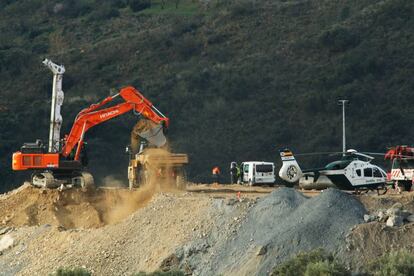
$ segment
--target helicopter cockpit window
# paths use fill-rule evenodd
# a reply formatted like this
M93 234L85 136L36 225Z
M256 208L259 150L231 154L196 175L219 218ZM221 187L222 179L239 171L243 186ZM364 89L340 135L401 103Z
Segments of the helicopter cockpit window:
M361 177L359 176L361 176L361 171L362 170L358 169L356 171L357 176Z
M367 168L365 169L364 170L364 177L372 177L372 168Z
M376 177L380 177L378 178L382 177L382 175L380 171L378 170L380 169L374 168L373 176Z

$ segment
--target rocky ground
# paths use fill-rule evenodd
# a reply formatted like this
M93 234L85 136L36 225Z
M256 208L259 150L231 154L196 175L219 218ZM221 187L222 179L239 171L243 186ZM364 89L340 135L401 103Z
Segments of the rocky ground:
M389 227L382 221L364 222L364 215L374 215L378 210L387 209L400 202L406 211L414 211L413 194L378 196L374 194L355 196L336 190L327 190L321 193L303 194L291 188L249 188L238 186L214 186L200 185L189 187L188 191L145 189L131 191L124 189L100 189L96 192L87 194L79 190L55 191L44 191L24 185L18 189L0 197L0 275L47 275L60 267L75 266L85 267L96 275L130 275L134 272L175 269L180 269L191 275L265 275L276 265L298 252L320 247L334 253L353 267L359 267L372 258L392 249L404 247L413 252L412 237L414 229L414 224L406 221L400 226Z

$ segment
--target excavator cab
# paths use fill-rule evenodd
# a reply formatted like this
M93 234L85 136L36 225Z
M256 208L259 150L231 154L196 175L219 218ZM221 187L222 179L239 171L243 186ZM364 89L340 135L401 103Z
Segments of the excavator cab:
M39 154L46 153L46 148L43 143L42 140L38 139L33 143L24 143L20 151L23 153L35 153Z

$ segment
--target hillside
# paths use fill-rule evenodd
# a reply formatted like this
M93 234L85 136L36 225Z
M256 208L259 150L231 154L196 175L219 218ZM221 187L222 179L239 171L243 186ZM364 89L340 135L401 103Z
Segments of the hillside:
M74 117L80 109L98 101L127 85L134 85L172 120L168 135L174 150L189 153L191 161L189 176L192 181L207 181L213 164L227 168L231 160L263 159L276 162L278 148L288 146L297 152L341 150L341 111L335 100L344 97L352 101L347 110L348 147L368 151L384 151L387 145L410 144L414 132L407 128L414 120L409 99L414 87L414 4L410 0L310 1L228 1L179 1L178 7L170 0L162 10L159 1L153 0L153 7L138 11L135 1L101 1L91 0L75 1L8 0L0 2L0 191L21 185L24 174L10 172L10 155L26 142L47 138L51 83L51 75L40 63L45 56L66 66L63 86L65 92L63 133L68 132ZM124 153L135 118L131 115L92 129L87 135L91 170L102 178L109 175L124 180L126 176L127 157Z

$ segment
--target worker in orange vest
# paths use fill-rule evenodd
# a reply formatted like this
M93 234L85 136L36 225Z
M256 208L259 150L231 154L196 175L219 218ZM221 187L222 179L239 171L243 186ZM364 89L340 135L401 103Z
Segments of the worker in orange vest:
M218 166L214 166L216 167L213 167L212 171L213 183L219 184L220 176L221 172L219 167Z

